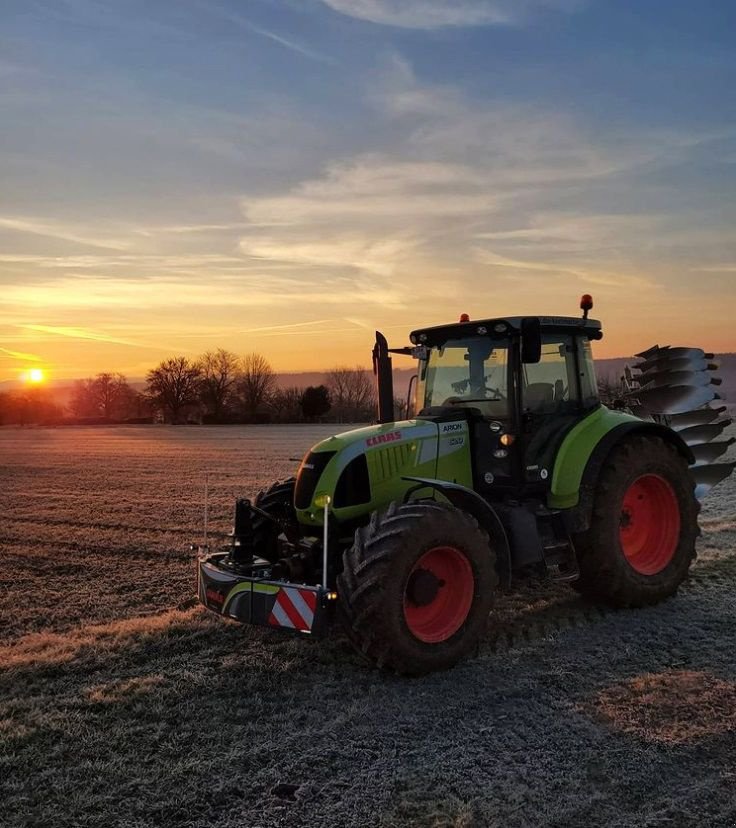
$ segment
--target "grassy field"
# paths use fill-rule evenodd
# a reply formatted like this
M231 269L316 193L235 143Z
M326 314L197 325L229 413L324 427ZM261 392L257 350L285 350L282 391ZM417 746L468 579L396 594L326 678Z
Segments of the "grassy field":
M613 612L584 604L569 588L536 585L500 598L477 656L451 671L419 680L397 679L362 666L338 631L323 643L297 639L212 618L193 603L194 561L188 545L201 535L203 474L211 472L213 524L226 530L235 494L247 495L295 470L294 458L335 427L222 427L0 430L0 824L5 828L151 826L455 826L736 826L736 483L733 479L711 494L702 514L703 537L691 579L675 599L647 610Z

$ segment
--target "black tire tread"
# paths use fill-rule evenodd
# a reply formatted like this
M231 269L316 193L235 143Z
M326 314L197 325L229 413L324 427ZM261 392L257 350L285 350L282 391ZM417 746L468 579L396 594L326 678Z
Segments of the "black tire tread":
M497 580L494 558L487 535L471 515L445 504L424 500L405 504L391 503L385 511L372 513L368 524L356 530L354 543L343 554L343 569L337 580L338 614L349 639L357 650L375 664L401 674L418 675L452 666L475 645L488 617ZM386 590L397 579L397 562L405 560L411 549L419 549L424 539L448 536L448 532L466 550L475 550L470 553L483 558L481 578L476 571L476 597L465 625L446 643L427 645L417 641L405 627L402 616L388 623L387 614L403 612L396 604L387 603Z
M581 577L573 584L577 591L593 599L600 599L615 606L638 607L654 604L674 594L685 579L696 555L695 542L699 531L697 523L699 504L694 495L694 481L689 471L687 462L672 444L652 435L638 435L625 440L613 449L598 479L589 529L573 536ZM659 574L648 576L637 573L628 565L621 550L618 534L619 505L627 487L635 477L648 472L657 472L665 476L674 487L680 504L681 522L680 540L672 562Z

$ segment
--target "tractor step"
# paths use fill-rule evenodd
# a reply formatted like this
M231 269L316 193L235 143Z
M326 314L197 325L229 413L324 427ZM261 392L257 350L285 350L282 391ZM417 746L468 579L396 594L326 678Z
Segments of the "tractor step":
M540 506L535 513L540 527L547 528L546 537L543 541L543 554L549 577L554 581L566 582L575 580L580 576L576 554L562 513L558 510Z
M575 551L570 540L561 540L544 546L544 559L548 574L551 580L557 582L568 582L576 580L580 574Z

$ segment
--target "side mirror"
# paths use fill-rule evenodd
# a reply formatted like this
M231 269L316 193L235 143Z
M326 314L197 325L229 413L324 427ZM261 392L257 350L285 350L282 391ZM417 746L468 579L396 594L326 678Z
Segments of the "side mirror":
M541 356L542 341L541 338L541 325L538 317L527 317L522 320L521 327L521 359L523 364L530 364L539 363Z

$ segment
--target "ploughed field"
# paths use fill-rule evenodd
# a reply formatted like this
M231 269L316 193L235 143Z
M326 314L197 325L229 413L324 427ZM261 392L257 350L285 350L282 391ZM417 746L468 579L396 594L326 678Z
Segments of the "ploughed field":
M227 531L235 495L249 495L294 471L303 452L335 427L143 427L0 430L0 823L4 826L251 826L582 826L736 825L736 481L725 482L705 500L698 560L678 597L650 610L613 611L585 604L569 587L536 584L500 598L476 657L448 672L417 680L402 679L369 669L354 655L339 630L320 643L215 619L193 602L195 567L188 543L201 537L204 475L210 471L211 525Z

